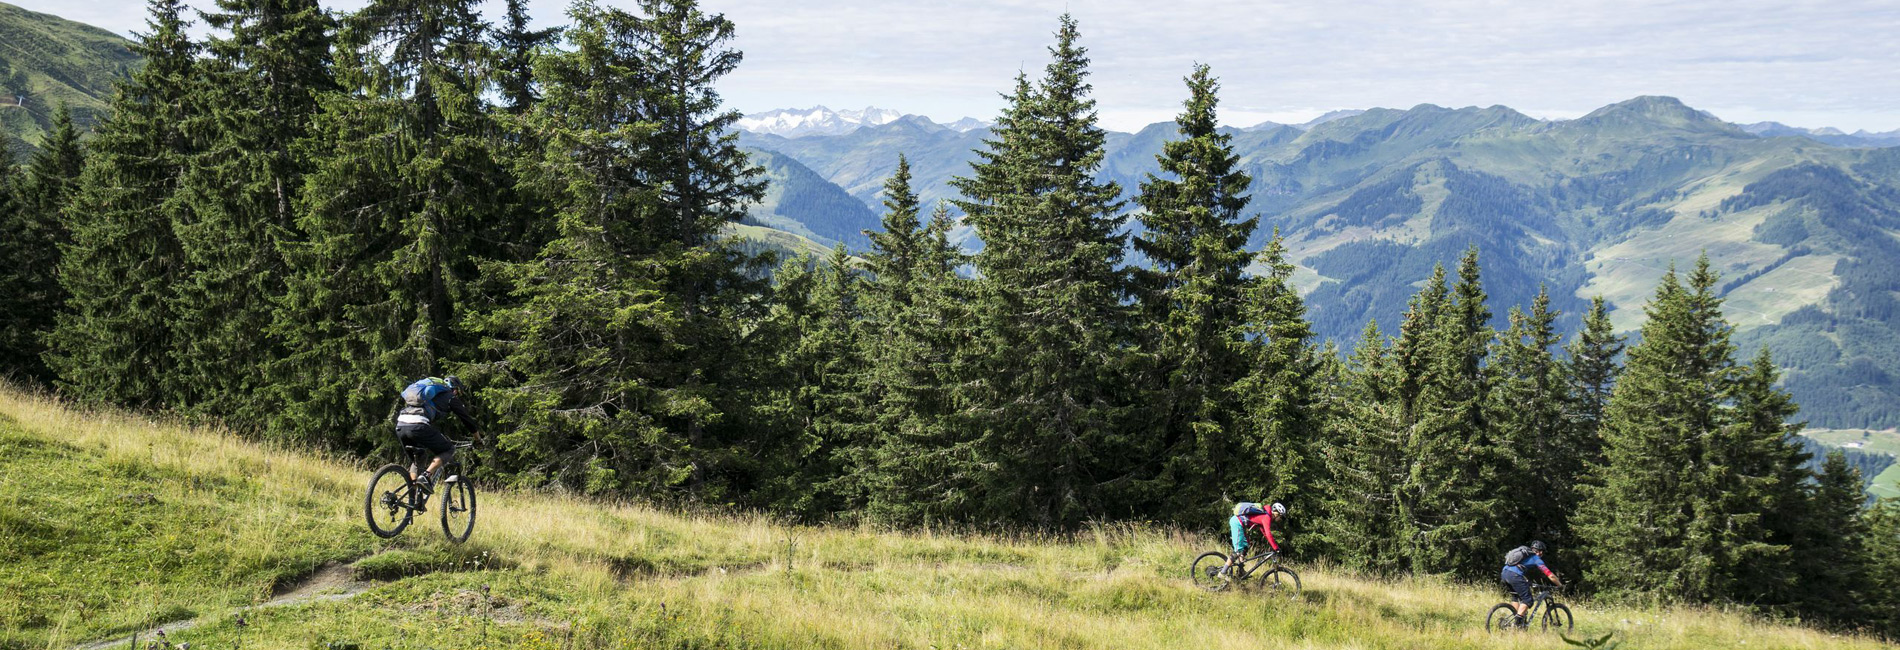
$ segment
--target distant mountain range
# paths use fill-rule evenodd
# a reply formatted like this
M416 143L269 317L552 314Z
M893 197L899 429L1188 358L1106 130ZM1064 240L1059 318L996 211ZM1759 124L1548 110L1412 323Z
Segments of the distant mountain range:
M1256 247L1277 227L1286 235L1317 328L1323 337L1351 341L1368 320L1396 327L1406 299L1435 263L1451 263L1470 244L1480 247L1499 326L1510 305L1526 304L1544 285L1571 327L1590 296L1601 295L1613 303L1617 325L1633 331L1660 275L1672 264L1687 265L1705 250L1725 277L1726 306L1744 354L1766 344L1788 370L1786 381L1815 425L1836 428L1900 427L1900 262L1900 148L1848 147L1825 142L1825 132L1794 136L1730 124L1669 97L1642 97L1608 106L1573 120L1539 120L1503 106L1453 109L1430 105L1343 113L1300 125L1265 124L1226 131L1254 180L1252 210L1264 216ZM928 202L951 198L950 177L966 174L988 130L960 131L910 116L831 135L740 134L742 146L791 158L874 211L849 217L874 230L881 185L901 152L910 159L919 193ZM1109 133L1102 174L1132 195L1176 129L1161 122L1134 133Z
M1802 137L1842 147L1886 147L1900 145L1900 129L1878 133L1860 130L1850 134L1834 128L1806 129L1787 125L1777 122L1765 121L1741 126L1744 131L1765 137Z
M835 111L822 105L807 109L779 109L746 115L737 123L740 129L749 133L794 138L813 135L843 135L864 127L888 124L906 117L929 120L921 116L908 115L895 110L868 107L864 109ZM941 126L961 133L987 127L991 123L968 117Z
M794 138L813 135L843 135L864 127L888 124L908 116L899 111L870 107L860 110L847 110L835 111L824 106L818 106L808 109L780 109L745 115L738 123L739 128L750 133ZM988 127L990 123L966 117L942 126L954 131L963 132ZM909 116L927 120L919 116Z

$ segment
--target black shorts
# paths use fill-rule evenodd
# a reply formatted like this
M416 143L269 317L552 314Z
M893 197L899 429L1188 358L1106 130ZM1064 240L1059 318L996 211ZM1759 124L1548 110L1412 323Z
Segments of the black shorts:
M1502 571L1501 578L1513 591L1515 602L1530 604L1532 599L1531 586L1527 578L1519 572L1507 568Z
M453 443L431 424L425 423L399 423L396 428L397 437L405 445L425 448L437 455L452 454L455 448Z

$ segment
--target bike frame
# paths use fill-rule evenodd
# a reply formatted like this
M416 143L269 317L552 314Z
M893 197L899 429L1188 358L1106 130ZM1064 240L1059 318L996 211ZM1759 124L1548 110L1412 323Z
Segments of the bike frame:
M1244 578L1250 576L1261 568L1270 564L1277 566L1278 552L1273 550L1268 550L1256 555L1250 556L1242 556L1235 564L1241 568L1240 578Z
M1527 607L1524 617L1527 622L1538 620L1541 615L1549 610L1551 605L1556 603L1554 596L1556 591L1550 586L1532 585L1533 598Z

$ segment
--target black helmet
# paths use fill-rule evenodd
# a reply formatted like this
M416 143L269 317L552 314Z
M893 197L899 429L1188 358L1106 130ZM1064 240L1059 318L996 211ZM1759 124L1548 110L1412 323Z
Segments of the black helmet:
M452 390L458 393L463 392L465 388L464 384L460 378L451 374L450 376L445 377L445 380Z
M1548 549L1544 542L1537 540L1533 540L1528 546L1536 552L1544 552Z

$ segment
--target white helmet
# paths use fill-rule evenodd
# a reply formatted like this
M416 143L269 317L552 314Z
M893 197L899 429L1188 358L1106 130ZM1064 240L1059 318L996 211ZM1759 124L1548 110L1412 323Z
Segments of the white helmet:
M1273 516L1277 518L1285 515L1287 508L1282 504L1277 502L1272 504L1270 509Z

